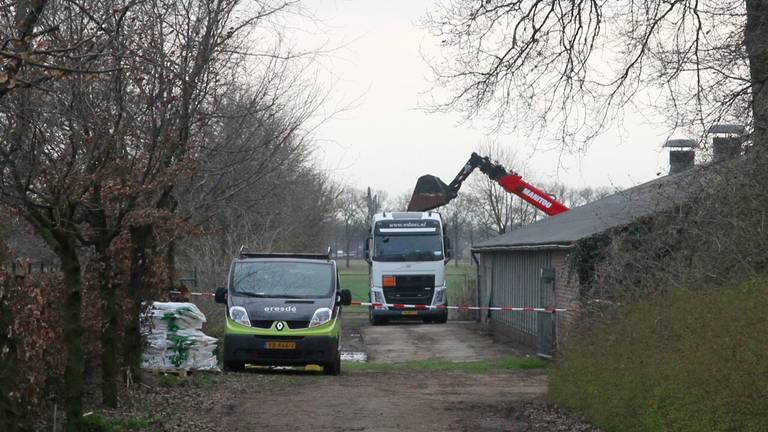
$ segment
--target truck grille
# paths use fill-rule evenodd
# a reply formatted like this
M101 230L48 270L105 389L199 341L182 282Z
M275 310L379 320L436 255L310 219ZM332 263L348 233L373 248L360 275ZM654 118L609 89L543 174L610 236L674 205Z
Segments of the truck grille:
M433 293L433 289L411 289L389 288L384 290L384 296L387 303L419 304L431 304Z
M388 303L419 304L431 304L435 283L435 279L434 275L395 275L395 286L383 289L385 300Z
M416 289L423 288L427 287L434 288L435 284L435 275L395 275L395 284L396 288L409 289Z

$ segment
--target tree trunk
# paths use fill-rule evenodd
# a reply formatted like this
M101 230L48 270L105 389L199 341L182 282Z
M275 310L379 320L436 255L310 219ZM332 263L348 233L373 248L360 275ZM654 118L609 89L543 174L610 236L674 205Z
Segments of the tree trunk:
M0 430L11 432L23 430L29 430L27 419L23 410L21 401L18 396L16 339L12 330L14 320L11 308L7 301L10 282L6 279L0 287L0 389ZM2 251L0 251L0 260L3 260Z
M166 282L167 289L170 290L174 289L175 274L175 258L176 244L175 240L170 240L168 243L163 255L165 263L168 280Z
M118 313L117 296L115 285L112 281L112 265L111 258L105 248L99 247L97 253L99 254L98 279L99 292L101 300L101 326L100 339L102 351L101 361L102 373L102 383L101 387L103 404L112 408L117 408L118 400L118 377L119 371L117 350L118 352L117 335Z
M345 232L346 244L344 254L345 252L346 260L346 268L350 268L350 247L351 243L350 238L350 225L348 221L345 227Z
M744 38L749 60L752 86L752 108L754 119L754 129L752 140L756 150L763 155L768 147L768 0L746 0L747 20Z
M453 243L454 266L457 267L459 266L460 252L459 225L456 220L454 220L453 227L454 234Z
M81 306L81 267L76 249L72 243L60 242L60 247L57 251L61 264L66 295L65 297L63 314L64 322L63 336L65 348L66 362L64 376L65 389L64 402L64 408L66 415L66 422L65 431L70 432L76 432L82 430L82 400L84 365L84 351L82 343Z
M127 313L125 328L123 360L125 365L129 370L134 380L139 383L141 379L140 370L142 342L141 344L140 323L141 304L143 300L142 277L146 270L146 255L151 243L152 231L149 225L130 227L131 249L130 273L127 293L130 300L130 307Z

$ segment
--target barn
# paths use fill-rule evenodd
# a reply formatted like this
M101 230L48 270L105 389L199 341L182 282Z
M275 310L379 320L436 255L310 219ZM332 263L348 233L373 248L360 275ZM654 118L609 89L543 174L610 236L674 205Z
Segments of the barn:
M478 304L484 307L510 306L515 307L551 307L568 309L562 313L489 311L481 314L481 321L490 326L495 334L533 348L542 355L550 356L567 336L579 313L579 294L581 285L573 264L574 252L595 243L590 240L658 212L674 209L704 187L708 179L706 166L693 167L693 157L685 157L683 166L673 166L674 173L606 197L473 245L472 252L478 266Z

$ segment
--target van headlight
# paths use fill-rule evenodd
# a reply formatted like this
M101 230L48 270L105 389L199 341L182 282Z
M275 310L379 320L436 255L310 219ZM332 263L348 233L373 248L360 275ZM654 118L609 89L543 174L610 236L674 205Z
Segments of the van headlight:
M326 323L331 320L332 313L331 309L327 308L318 308L314 313L310 321L309 328L321 325Z
M231 319L239 324L246 326L251 326L251 321L250 323L249 317L245 308L238 306L232 306L229 313Z
M446 287L438 287L437 289L436 287L433 297L432 306L442 305L442 304L446 303L447 298L446 291Z

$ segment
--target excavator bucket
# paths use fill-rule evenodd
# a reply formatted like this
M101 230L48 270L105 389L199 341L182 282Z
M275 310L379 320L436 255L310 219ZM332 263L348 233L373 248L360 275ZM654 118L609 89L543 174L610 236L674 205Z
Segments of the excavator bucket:
M418 180L407 209L409 211L427 211L445 205L453 198L450 193L447 185L437 177L430 175L423 175Z

